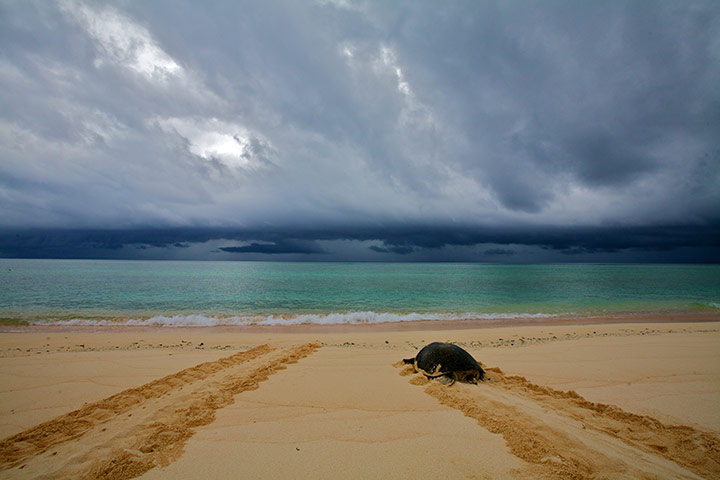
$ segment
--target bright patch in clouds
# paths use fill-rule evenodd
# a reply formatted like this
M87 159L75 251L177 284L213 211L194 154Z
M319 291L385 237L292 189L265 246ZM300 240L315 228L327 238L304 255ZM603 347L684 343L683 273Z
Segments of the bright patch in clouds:
M68 13L85 28L95 42L101 55L95 62L96 67L100 67L107 61L130 69L151 81L167 82L171 77L180 77L184 76L184 70L174 59L158 46L147 29L135 23L129 18L113 8L109 7L97 9L85 4L68 1L63 5Z
M233 123L224 122L214 118L210 119L179 118L156 119L156 124L165 132L178 134L188 142L188 150L193 154L206 160L218 160L227 167L249 169L255 169L264 166L266 162L264 155L270 148L270 143L241 126Z
M399 66L394 52L386 46L382 46L380 50L380 58L383 67L390 69L395 75L397 82L397 88L405 97L412 97L413 94L409 84L406 80L402 70Z

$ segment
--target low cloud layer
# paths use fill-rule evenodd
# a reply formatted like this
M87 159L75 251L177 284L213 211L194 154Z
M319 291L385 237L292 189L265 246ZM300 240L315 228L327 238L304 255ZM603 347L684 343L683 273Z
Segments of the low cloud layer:
M717 261L720 211L720 7L713 0L681 2L450 2L224 2L207 5L189 1L111 2L0 0L0 229L5 230L0 256L92 256L90 252L131 252L181 251L225 258L297 258L516 261L570 257L633 260L625 252L666 252L672 260ZM63 246L42 245L42 238L53 238Z
M442 228L437 226L399 227L393 228L289 229L238 230L226 229L79 230L35 229L10 230L0 233L0 256L23 258L116 258L234 260L371 261L470 261L523 263L528 262L606 262L610 261L661 262L720 262L720 224L706 226L614 227L479 228L475 227Z

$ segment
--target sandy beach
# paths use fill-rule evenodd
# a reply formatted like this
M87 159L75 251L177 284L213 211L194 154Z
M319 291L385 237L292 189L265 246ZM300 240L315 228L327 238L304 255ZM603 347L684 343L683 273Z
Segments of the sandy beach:
M720 321L526 325L486 328L409 325L279 329L137 328L72 329L27 327L0 333L0 478L339 478L674 478L720 478ZM431 341L452 341L466 349L486 367L488 380L478 385L456 383L450 387L429 381L397 363Z

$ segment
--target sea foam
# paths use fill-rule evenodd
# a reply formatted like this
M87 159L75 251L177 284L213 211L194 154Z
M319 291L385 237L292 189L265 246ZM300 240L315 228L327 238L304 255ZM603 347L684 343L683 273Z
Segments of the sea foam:
M314 314L254 316L207 316L199 314L166 316L160 315L144 319L129 318L125 319L85 319L81 318L65 319L45 319L29 320L28 324L37 325L95 326L139 326L184 327L239 326L259 325L264 326L303 325L345 325L376 324L400 322L457 320L479 319L484 320L507 319L538 319L554 317L558 314L538 313L465 313L460 314L450 313L381 313L369 311L357 311L322 314Z

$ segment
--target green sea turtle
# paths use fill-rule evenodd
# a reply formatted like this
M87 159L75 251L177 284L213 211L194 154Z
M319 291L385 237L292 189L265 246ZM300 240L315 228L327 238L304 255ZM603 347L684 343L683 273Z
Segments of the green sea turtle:
M483 380L485 372L474 358L465 350L454 344L438 342L434 342L422 348L414 358L403 359L404 363L413 365L416 372L423 373L426 377L437 380L446 385L451 385L456 381L476 384L478 380Z

